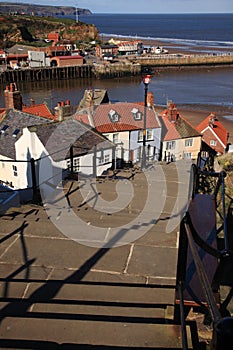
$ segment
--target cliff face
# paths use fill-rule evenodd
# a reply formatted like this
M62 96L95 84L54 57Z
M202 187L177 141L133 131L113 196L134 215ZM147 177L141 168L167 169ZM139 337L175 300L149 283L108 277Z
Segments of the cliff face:
M1 14L0 17L1 24L0 31L0 48L6 48L20 42L27 42L32 43L38 41L39 39L43 39L47 38L47 34L54 31L60 34L61 39L74 41L95 40L99 37L98 29L93 25L86 24L81 22L76 23L75 20L57 18L43 17L31 17L20 15L15 16L11 15L5 15Z
M75 7L65 6L53 6L39 5L20 3L15 3L1 2L0 5L0 12L3 13L14 13L31 15L33 14L36 16L75 16L76 14L76 9ZM91 14L91 11L87 9L83 9L79 8L77 9L79 14L84 14L86 15Z

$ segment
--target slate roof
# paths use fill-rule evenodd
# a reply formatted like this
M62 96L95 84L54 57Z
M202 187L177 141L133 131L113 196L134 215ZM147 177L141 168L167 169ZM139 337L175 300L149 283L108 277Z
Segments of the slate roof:
M106 133L126 131L139 130L143 129L144 125L144 108L141 104L124 102L115 103L103 104L97 106L93 111L93 115L89 114L89 118L85 115L79 115L77 112L74 117L78 120L83 120L81 121L87 122L96 128L98 132L102 133ZM146 113L146 128L151 129L160 128L161 126L156 114L153 109L147 108ZM113 123L110 118L111 111L116 112L119 116L119 121ZM135 120L133 116L133 110L138 110L142 116L142 120Z
M45 147L47 151L51 156L54 161L58 161L62 160L66 158L70 158L70 148L73 144L73 154L75 157L84 155L91 151L93 151L96 146L96 150L103 149L107 149L115 147L115 145L103 136L88 126L72 118L67 118L65 121L41 125L36 125L29 127L29 130L36 133L39 139Z
M15 142L19 139L22 134L23 128L33 125L38 125L44 123L49 123L50 121L40 117L31 115L18 110L12 109L6 110L6 112L0 123L0 130L6 125L8 126L4 133L0 132L0 156L4 156L14 160L16 156L15 149ZM19 130L16 136L14 138L13 135L14 131L18 129Z
M187 121L177 110L177 114L175 120L171 120L171 117L168 108L161 113L162 122L163 121L166 128L167 129L164 137L164 141L169 141L178 139L182 139L196 137L201 136L200 134L189 121Z
M28 56L28 51L30 50L35 51L39 51L38 49L33 46L23 45L19 44L15 44L15 45L9 48L7 48L7 53L14 55L25 54L23 55L27 54Z
M89 108L92 101L93 106L95 106L99 105L103 103L109 103L109 99L108 94L106 89L86 89L84 93L83 97L80 102L78 107L77 111L82 109Z

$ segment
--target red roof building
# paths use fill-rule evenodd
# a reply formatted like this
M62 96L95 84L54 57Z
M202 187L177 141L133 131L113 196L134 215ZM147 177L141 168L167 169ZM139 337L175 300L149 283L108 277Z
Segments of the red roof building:
M26 113L38 116L43 117L47 119L55 120L57 119L51 112L46 103L43 103L39 104L32 104L28 106L23 105L22 107L22 111Z
M29 106L28 106L23 103L22 98L21 92L17 89L17 85L14 83L10 83L10 85L5 88L4 92L5 106L5 110L11 109L15 109L23 112L29 114L36 116L43 117L47 119L53 120L57 120L56 116L52 113L46 103L37 104L36 105L34 100L32 98Z
M228 132L213 112L208 117L201 122L196 128L198 132L202 133L202 141L212 149L218 154L222 154L225 153L227 146L229 134Z
M50 33L49 32L47 36L48 40L54 41L52 42L56 43L60 40L60 36L59 33L53 32Z
M82 56L78 55L73 55L75 56L60 56L52 57L50 61L50 65L53 66L59 67L74 66L83 65L84 63L84 59Z
M184 118L179 112L176 106L172 101L168 101L168 105L166 109L161 113L161 118L163 126L163 145L162 156L163 160L168 161L175 161L183 159L197 159L199 153L201 148L201 134L193 127L191 123Z
M143 137L145 114L144 105L136 103L119 102L117 103L107 103L101 104L96 107L91 107L81 110L74 115L74 118L88 124L106 137L111 141L118 145L119 153L117 154L117 158L121 158L120 152L122 154L125 161L131 161L135 162L140 161L143 143ZM156 112L153 107L147 108L146 111L146 123L145 127L146 137L146 144L149 160L156 160L160 157L161 137L161 125Z

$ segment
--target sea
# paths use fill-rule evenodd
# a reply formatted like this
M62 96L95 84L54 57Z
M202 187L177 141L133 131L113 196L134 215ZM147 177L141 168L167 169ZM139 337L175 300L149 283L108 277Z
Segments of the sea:
M233 52L233 14L105 14L92 14L79 17L79 21L92 24L98 28L100 36L105 36L138 39L149 39L163 43L164 48L169 44L173 44L181 50L190 49L195 55L203 49L210 54ZM190 106L197 109L201 106L209 106L213 110L220 107L233 108L233 65L228 67L176 70L165 70L155 71L149 87L154 95L155 103L162 106L166 104L167 100L173 100L177 105ZM74 106L78 105L86 88L106 88L111 101L126 101L130 102L143 101L144 87L141 77L121 78L101 80L91 79L79 79L43 82L19 82L18 87L22 93L24 103L29 104L31 97L38 103L46 101L51 109L60 101L69 99ZM0 97L0 107L4 106L3 89L0 85L1 92ZM233 119L233 115L227 115L229 120Z

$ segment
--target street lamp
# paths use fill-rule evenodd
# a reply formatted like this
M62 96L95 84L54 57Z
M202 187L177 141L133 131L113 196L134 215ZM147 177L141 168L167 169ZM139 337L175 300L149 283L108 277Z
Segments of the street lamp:
M151 74L144 74L143 76L144 90L145 94L144 95L144 114L143 131L143 143L142 156L142 160L141 167L144 168L146 167L146 133L147 135L146 128L146 118L147 106L147 102L148 86L151 80Z

